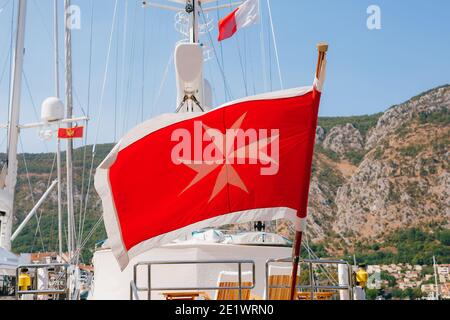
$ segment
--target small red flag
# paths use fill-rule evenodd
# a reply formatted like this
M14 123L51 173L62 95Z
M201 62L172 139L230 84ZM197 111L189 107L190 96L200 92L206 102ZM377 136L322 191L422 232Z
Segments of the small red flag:
M60 128L58 131L58 138L61 139L69 139L82 138L83 136L84 131L84 127L80 126L82 127L66 128Z

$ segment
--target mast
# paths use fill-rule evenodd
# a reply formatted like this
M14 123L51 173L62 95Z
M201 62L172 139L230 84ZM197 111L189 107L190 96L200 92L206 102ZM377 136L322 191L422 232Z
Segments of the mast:
M198 43L199 41L199 10L201 5L199 1L200 0L188 0L186 6L186 12L190 14L190 42L193 43Z
M1 216L0 235L0 246L10 251L11 247L11 236L13 223L14 203L14 196L17 177L17 170L18 166L17 155L17 150L19 135L19 124L23 68L26 12L27 4L27 0L19 0L17 18L17 26L15 48L13 66L13 71L11 79L10 108L8 131L8 140L7 155L8 153L6 184L5 189L1 190L7 208L2 208Z
M68 119L71 119L73 115L73 105L72 82L72 51L71 24L70 26L71 18L71 14L70 10L71 2L70 0L65 0L65 68L66 104L66 115ZM73 143L72 139L68 139L67 142L66 161L67 173L67 210L68 218L68 250L70 259L73 259L72 255L75 249L74 246L75 242L74 237L74 217L73 194ZM73 127L72 123L68 123L67 127L71 128Z
M178 107L176 112L191 112L198 111L205 112L204 94L203 90L204 86L203 67L204 69L203 54L203 49L200 43L199 32L201 0L186 0L185 12L189 15L189 43L183 43L178 45L175 49L175 67L177 78L178 95L177 100ZM192 70L198 71L195 74ZM187 70L192 72L186 72Z
M297 229L293 246L293 256L292 254L293 262L293 267L291 279L290 300L295 300L296 289L297 285L297 275L299 266L301 250L302 240L303 234L306 228L306 218L300 218L300 225ZM320 77L322 66L326 57L326 54L328 50L328 45L324 43L320 43L317 45L318 51L318 59L316 71L316 79L321 81ZM313 281L313 276L311 273L311 281ZM311 292L311 296L313 297L314 292ZM314 132L316 129L314 126ZM314 141L312 147L314 147ZM308 170L312 170L309 167ZM312 273L312 270L309 271Z
M61 163L61 142L59 138L57 138L57 177L58 183L57 187L58 201L58 232L59 252L59 256L61 259L63 253L62 218L62 190ZM58 99L60 98L60 90L59 67L59 34L58 30L59 26L58 21L58 0L54 0L54 64L55 90L55 94Z
M199 13L201 9L201 4L200 0L188 0L186 7L186 12L190 14L190 23L191 21L190 30L190 43L200 45L199 38L199 29L200 17ZM201 68L201 79L198 85L197 89L198 93L193 96L194 99L197 99L197 103L191 99L186 102L190 105L190 109L193 113L194 109L194 104L200 103L199 104L201 111L204 111L204 105L203 88L204 84L203 71L203 63L200 68ZM190 2L192 6L192 12L190 12ZM188 109L189 112L189 106Z
M58 11L59 9L58 0L54 0L54 54L54 64L55 68L54 69L55 91L56 97L58 98L60 97L59 64L59 34Z

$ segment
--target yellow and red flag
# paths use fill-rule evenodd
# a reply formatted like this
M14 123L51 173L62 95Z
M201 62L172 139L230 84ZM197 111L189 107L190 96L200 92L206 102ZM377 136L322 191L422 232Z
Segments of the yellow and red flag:
M84 131L84 127L81 126L77 127L79 126L72 128L60 128L58 131L58 138L61 139L68 139L83 138Z

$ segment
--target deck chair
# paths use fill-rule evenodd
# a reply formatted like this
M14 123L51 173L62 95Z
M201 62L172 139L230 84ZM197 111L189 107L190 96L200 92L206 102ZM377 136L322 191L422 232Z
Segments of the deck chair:
M265 294L267 300L290 300L290 292L292 267L269 266L269 271L269 279L268 277L269 292ZM301 276L297 275L297 284L298 284ZM272 288L272 287L282 286L287 288ZM300 267L298 273L300 273Z
M227 272L225 271L220 273L217 286L222 288L231 287L239 287L239 272ZM214 300L239 300L239 290L237 289L230 290L226 289L218 289L215 295ZM242 287L248 287L252 286L253 282L252 276L252 272L242 272ZM250 300L251 296L251 289L242 289L242 300Z

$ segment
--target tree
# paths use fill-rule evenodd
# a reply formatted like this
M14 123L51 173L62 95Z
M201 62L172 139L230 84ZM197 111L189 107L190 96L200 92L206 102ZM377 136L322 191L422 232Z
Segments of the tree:
M366 299L369 300L376 300L377 296L378 298L378 292L380 292L376 289L367 289L366 292Z
M400 289L396 288L394 288L391 292L392 297L397 300L402 300L405 296L404 292Z
M450 230L441 230L443 231L439 232L439 241L440 241L442 245L449 246L450 246Z
M393 276L384 271L382 272L381 273L381 279L384 280L388 281L388 286L391 288L396 286L397 282L396 283L396 278Z
M424 295L421 290L420 288L414 288L416 289L408 288L404 291L405 296L409 298L411 300L417 300L423 297Z

